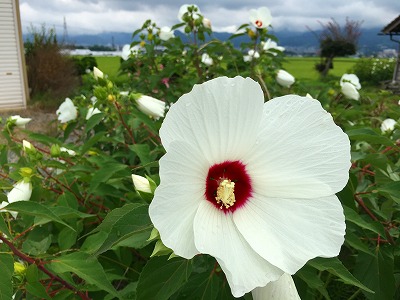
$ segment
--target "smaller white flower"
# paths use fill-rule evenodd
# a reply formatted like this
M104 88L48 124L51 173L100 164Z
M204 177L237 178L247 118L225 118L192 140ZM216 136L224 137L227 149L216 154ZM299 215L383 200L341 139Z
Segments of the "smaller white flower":
M340 80L340 84L343 88L343 85L347 82L351 83L357 90L361 89L361 85L359 81L359 78L354 74L343 74L343 75Z
M262 29L260 28L265 28L271 24L272 18L270 11L267 7L262 7L257 9L251 9L249 13L250 15L249 19L252 24L257 28Z
M159 36L161 40L166 41L174 37L175 37L174 32L175 31L172 31L170 27L166 26L165 26L160 29Z
M104 74L101 70L96 67L93 67L93 74L96 80L98 80L98 78L104 78Z
M128 96L129 95L129 91L120 91L120 95L124 96Z
M282 52L286 49L285 48L281 46L278 46L276 42L270 39L269 38L266 42L262 43L263 48L263 52L264 51L271 54L275 56L277 55L277 52L273 51L269 51L272 50L276 50Z
M144 113L152 117L157 120L161 117L164 117L165 111L165 102L162 101L149 96L142 95L139 99L136 100L138 105L138 109Z
M30 199L32 192L32 186L30 182L25 182L23 179L15 184L12 190L8 193L7 198L9 203L11 203L19 201L27 201Z
M194 4L185 4L181 6L178 12L178 20L181 20L179 21L184 22L183 17L184 14L189 12L188 9L190 7L194 7L195 11L193 14L193 18L195 19L199 18L200 14L201 14L200 10L198 6Z
M382 132L384 132L393 131L395 127L396 122L397 123L394 119L388 118L383 121L380 128Z
M208 66L214 65L213 64L213 60L207 53L203 53L201 58L201 62Z
M152 193L151 191L150 184L148 179L142 176L132 174L132 179L134 186L137 191L148 193Z
M101 113L101 112L98 108L92 107L90 108L89 108L86 116L86 120L90 119L93 115Z
M90 99L91 103L94 105L97 101L98 100L96 96L92 96Z
M23 140L22 143L24 151L31 150L35 149L33 145L29 142L25 140Z
M295 82L295 78L291 74L286 71L282 70L279 70L277 74L276 79L278 83L279 84L284 87L288 87L288 88Z
M276 281L270 282L264 287L258 287L252 291L252 295L254 300L274 299L295 300L301 300L291 275L285 273Z
M207 18L203 18L203 21L202 22L204 27L208 29L211 29L212 28L211 21Z
M67 153L71 156L75 156L76 154L76 152L74 150L68 149L64 147L60 147L60 151L62 152L66 152Z
M31 121L31 118L24 118L19 116L21 115L15 115L10 117L11 120L15 120L15 124L16 126L21 128L25 128L25 125Z
M258 59L260 56L260 54L256 51L252 49L248 51L248 55L243 56L243 58L245 62L249 62L253 60L254 59Z
M68 121L75 120L77 117L78 113L77 109L70 98L66 98L64 102L61 104L56 112L56 113L58 116L58 120L62 123L67 123Z
M360 95L357 89L352 83L348 82L343 82L342 86L341 87L341 91L345 97L351 99L355 100L359 100L360 96Z

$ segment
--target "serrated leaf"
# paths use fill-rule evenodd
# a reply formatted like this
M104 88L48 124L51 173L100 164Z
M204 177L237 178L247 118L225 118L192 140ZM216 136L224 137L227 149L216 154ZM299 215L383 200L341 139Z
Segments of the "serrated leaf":
M139 278L137 289L137 300L168 300L188 279L192 269L191 261L181 258L175 258L168 260L168 258L164 256L165 257L156 257L147 262Z
M136 236L139 241L138 242L146 242L150 235L153 226L148 213L148 205L135 203L128 204L120 208L115 209L109 213L103 221L93 232L103 231L107 233L107 237L97 251L96 255L100 254L106 251L128 239L135 239Z
M366 221L356 212L352 209L349 208L345 206L343 206L346 219L346 220L355 224L364 229L367 229L371 231L381 235L381 236L385 236L385 232L384 228L381 223L374 221Z
M317 257L309 261L307 264L311 266L320 271L327 271L336 276L344 283L358 287L368 292L372 293L374 292L364 285L350 273L338 258L321 258Z
M107 278L106 274L102 266L95 257L83 252L78 252L70 254L51 260L53 261L50 264L51 269L56 273L60 273L71 272L75 274L86 281L86 283L91 284L111 294L115 297L119 298L118 293L112 285Z
M12 283L12 277L14 269L13 263L14 263L13 257L11 255L3 253L0 253L0 268L1 272L0 281L0 300L7 300L12 299L13 292Z
M25 214L30 215L36 216L49 219L50 220L58 223L68 227L73 230L74 230L71 226L66 223L49 209L45 206L39 203L31 201L20 201L12 203L11 203L7 205L7 210L14 211Z

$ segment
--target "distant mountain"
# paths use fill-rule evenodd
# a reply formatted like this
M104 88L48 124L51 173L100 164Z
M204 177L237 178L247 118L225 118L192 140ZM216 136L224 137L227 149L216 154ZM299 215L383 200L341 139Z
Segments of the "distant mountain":
M284 46L289 53L307 54L313 54L319 49L319 44L315 34L321 33L318 31L314 32L308 31L303 32L285 31L274 31L272 32L278 39L279 45ZM67 43L83 46L100 45L116 46L119 47L132 42L132 33L116 32L106 32L94 35L92 34L70 35ZM397 48L397 45L387 36L378 35L381 29L382 28L374 28L370 29L362 29L362 33L360 37L358 48L360 53L367 55L389 48ZM230 33L222 32L214 32L212 37L222 40L227 40L231 35ZM241 42L250 40L244 35L231 40L235 46L239 46ZM176 35L179 35L183 40L187 39L186 35L176 30Z

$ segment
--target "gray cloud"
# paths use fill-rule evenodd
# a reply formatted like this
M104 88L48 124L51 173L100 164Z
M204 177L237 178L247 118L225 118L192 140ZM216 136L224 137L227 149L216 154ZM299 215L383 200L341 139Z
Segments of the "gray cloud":
M394 19L400 11L400 1L394 0L371 0L367 1L357 0L353 1L343 0L327 1L315 0L253 0L247 1L229 0L211 1L201 0L196 2L203 14L212 21L213 29L217 31L233 31L240 25L248 22L248 11L253 8L257 8L261 6L267 6L271 11L273 18L272 24L274 29L279 30L285 29L303 31L307 30L307 26L314 29L320 28L318 21L325 22L333 17L341 24L347 18L364 21L362 27L367 28L384 26ZM106 31L113 31L132 32L141 26L145 20L151 19L161 26L171 26L177 23L177 13L181 5L186 2L175 0L171 1L159 0L136 1L126 0L55 0L51 1L33 0L20 0L21 17L24 30L32 24L36 26L44 23L48 26L54 26L59 33L63 31L63 17L67 20L69 34L82 33L96 33Z

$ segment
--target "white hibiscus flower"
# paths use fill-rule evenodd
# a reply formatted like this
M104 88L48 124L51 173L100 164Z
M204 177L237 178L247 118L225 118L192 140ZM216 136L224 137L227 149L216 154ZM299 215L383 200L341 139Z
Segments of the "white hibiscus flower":
M384 132L393 131L397 122L393 119L389 118L383 121L380 128L382 132Z
M19 115L15 115L13 116L12 116L8 119L15 121L15 125L18 127L23 128L25 128L25 125L31 121L31 118L24 118Z
M361 89L361 85L359 81L359 78L354 74L345 74L341 77L340 81L341 89L342 94L347 98L355 100L359 100L360 96L358 90Z
M248 55L243 56L243 58L245 62L249 62L253 60L254 59L258 59L260 56L260 54L256 51L252 49L248 51Z
M201 58L201 62L208 66L214 65L213 64L213 60L207 53L203 53Z
M166 107L165 102L146 95L143 95L136 100L138 107L139 110L157 120L161 117L164 117Z
M174 31L172 31L170 27L166 26L165 26L160 29L159 36L161 40L166 41L174 37Z
M225 274L234 296L239 297L256 288L277 280L285 273L294 274L309 260L317 256L330 257L338 255L344 239L345 227L343 210L335 193L340 191L347 183L350 164L350 145L348 137L333 121L332 116L322 108L319 101L295 95L289 95L273 99L265 103L261 87L253 79L238 77L232 78L220 77L195 86L191 92L182 96L170 109L160 129L160 135L166 154L160 159L160 182L149 210L150 217L164 244L179 256L189 259L199 253L205 253L215 257Z
M279 85L289 88L295 81L295 79L293 75L284 70L279 70L277 74L276 79Z
M78 113L77 109L70 98L66 98L64 102L60 105L56 112L58 116L58 120L62 123L66 123L77 118Z
M277 55L277 51L283 52L285 49L284 47L280 46L274 41L270 39L266 40L268 41L262 43L263 51L266 51L264 52L269 53L275 56ZM271 51L271 50L275 50L276 51Z
M260 29L268 27L271 24L272 18L270 11L267 7L261 7L257 9L251 9L249 13L250 17L249 16L250 21L255 27Z

